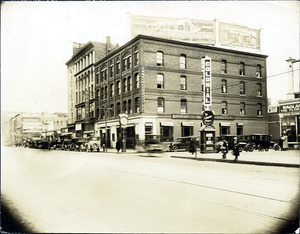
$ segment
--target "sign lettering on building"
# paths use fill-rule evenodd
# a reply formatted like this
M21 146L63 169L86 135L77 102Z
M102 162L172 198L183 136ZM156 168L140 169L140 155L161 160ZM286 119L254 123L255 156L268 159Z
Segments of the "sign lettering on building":
M293 112L297 111L298 113L300 108L300 104L299 103L297 104L284 105L280 106L280 113Z
M211 90L212 85L211 84L211 58L207 57L203 58L202 59L201 64L202 62L203 80L203 84L204 88L203 95L204 105L207 109L208 108L211 106L211 101L212 97Z
M200 119L203 117L200 115L194 115L190 114L186 115L173 114L172 117L172 119Z

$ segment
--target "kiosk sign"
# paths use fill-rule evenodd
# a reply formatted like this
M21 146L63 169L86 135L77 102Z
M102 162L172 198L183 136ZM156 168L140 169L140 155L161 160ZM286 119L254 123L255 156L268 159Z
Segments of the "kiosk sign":
M208 109L211 105L212 96L211 91L211 58L207 57L203 57L205 58L202 58L202 62L203 80L204 90L203 94L204 106Z

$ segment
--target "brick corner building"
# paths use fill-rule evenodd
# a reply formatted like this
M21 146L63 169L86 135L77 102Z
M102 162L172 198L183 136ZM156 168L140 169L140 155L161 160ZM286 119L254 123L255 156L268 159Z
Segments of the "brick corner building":
M116 142L121 136L121 132L118 115L122 113L127 113L129 117L126 132L127 147L134 148L138 142L142 142L147 134L153 134L160 135L163 142L171 142L182 136L199 135L199 130L201 126L201 113L203 109L203 74L201 70L201 58L207 56L211 58L212 64L212 104L211 108L215 114L215 120L214 124L217 136L226 134L243 135L254 133L267 134L267 104L266 55L233 50L141 35L138 35L124 45L111 51L98 60L95 59L92 67L69 74L69 100L69 115L71 123L75 125L75 131L94 131L94 134L103 138L107 133L108 147L115 147ZM78 67L82 58L86 58L86 52L80 51L67 62L69 73ZM83 95L83 91L89 89L93 95L87 100ZM84 129L76 128L79 123L84 123ZM88 79L89 69L93 76Z

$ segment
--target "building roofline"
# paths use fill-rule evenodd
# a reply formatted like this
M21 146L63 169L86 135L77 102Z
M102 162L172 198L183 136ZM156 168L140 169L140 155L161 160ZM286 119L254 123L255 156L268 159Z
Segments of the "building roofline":
M265 55L256 53L242 51L224 48L199 44L181 41L168 39L157 37L149 36L140 34L135 37L123 45L116 49L106 56L95 63L95 66L104 61L109 57L119 52L125 48L129 45L139 40L139 39L143 39L156 41L163 42L172 43L180 45L188 46L205 49L227 52L238 54L254 56L263 58L267 58L268 56L269 55Z
M90 41L83 45L74 55L73 53L72 57L65 63L65 65L69 65L75 58L79 56L80 53L93 47L94 46L96 45L94 44L100 44L105 45L105 43L101 42L94 41Z

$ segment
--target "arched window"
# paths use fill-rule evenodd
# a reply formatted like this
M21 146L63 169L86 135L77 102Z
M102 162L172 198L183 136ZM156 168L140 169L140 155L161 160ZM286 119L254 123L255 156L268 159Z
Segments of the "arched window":
M141 74L137 73L133 76L135 77L135 82L134 80L135 84L135 88L138 89L140 86L140 75Z

